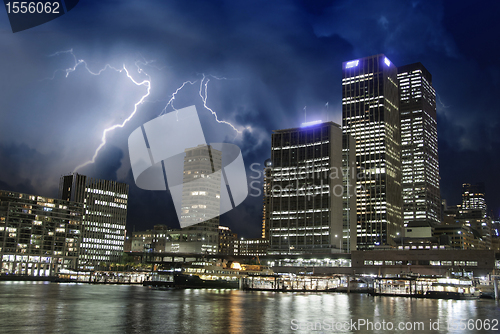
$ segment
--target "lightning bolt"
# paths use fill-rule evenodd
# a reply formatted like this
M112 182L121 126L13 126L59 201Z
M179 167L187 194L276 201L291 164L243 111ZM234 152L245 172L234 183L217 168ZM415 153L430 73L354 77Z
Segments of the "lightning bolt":
M132 77L124 65L123 68L127 76L135 85L140 86L146 86L147 88L146 94L142 96L140 100L134 104L134 107L132 112L121 124L117 124L105 129L102 136L100 145L96 149L92 159L78 166L74 170L74 172L83 167L92 163L94 163L97 156L100 150L105 146L106 142L106 137L107 133L117 128L123 128L127 122L129 122L136 113L138 109L138 106L142 104L146 98L150 95L151 87L150 77L146 74L150 80L145 80L139 83ZM145 73L139 66L138 68L139 73Z
M140 105L144 103L151 92L151 77L145 72L141 66L149 65L155 61L136 61L135 65L139 74L145 75L148 78L140 82L134 79L124 64L122 68L117 68L107 64L97 72L92 71L85 60L77 58L72 49L64 51L60 51L50 55L48 57L58 56L62 54L68 54L72 56L74 60L74 65L68 68L55 70L52 76L44 79L52 80L56 78L57 73L61 72L65 73L66 78L80 66L83 66L87 72L94 76L98 76L103 72L109 69L120 73L124 72L129 80L136 85L146 87L146 93L135 103L132 111L128 117L121 123L109 127L104 130L101 138L101 142L94 152L92 159L81 164L74 168L74 172L90 164L94 163L99 153L106 144L106 138L108 133L118 128L123 128L134 116L137 112ZM210 80L204 73L201 78L200 85L199 94L203 102L204 108L211 112L215 119L218 123L228 125L239 134L243 132L237 129L234 125L226 121L219 120L217 113L207 105L208 91L208 84ZM161 112L160 116L166 112L170 105L174 111L177 111L173 104L177 94L188 84L193 85L199 80L194 81L185 81L174 92ZM224 77L210 76L215 79L220 80L228 80ZM252 130L250 126L244 129ZM157 67L157 69L162 69Z
M208 84L210 80L211 79L207 78L203 73L203 77L200 83L200 85L199 94L203 102L205 109L209 110L215 118L216 121L221 124L226 124L233 128L238 134L239 134L243 133L239 130L232 124L228 122L219 120L216 112L211 109L211 108L207 106L208 88ZM215 77L213 78L220 79L216 77Z
M94 163L100 151L106 144L106 138L108 133L118 128L123 128L133 117L137 112L139 104L140 106L150 94L151 88L151 78L138 64L147 65L153 61L139 62L141 61L136 61L135 63L138 73L146 75L147 79L140 82L135 80L131 75L128 69L127 69L124 64L122 68L116 68L108 64L98 71L94 72L89 68L87 63L85 60L77 58L72 49L69 50L57 52L49 56L57 56L61 54L70 54L73 58L75 62L74 66L63 70L56 70L53 74L52 78L48 79L54 79L57 73L63 71L67 77L80 66L83 65L87 72L96 77L106 70L110 69L120 73L125 73L128 79L137 86L146 86L146 93L134 105L133 111L131 113L122 123L114 125L104 130L101 138L101 142L95 151L92 159L81 164L76 167L73 172L75 172L81 168L93 163Z
M159 116L167 112L167 109L170 104L173 109L174 111L178 111L177 110L173 105L173 101L174 101L176 96L183 87L188 83L192 85L196 83L198 81L185 81L181 86L177 88L175 92L172 94L170 99L166 105L163 109Z

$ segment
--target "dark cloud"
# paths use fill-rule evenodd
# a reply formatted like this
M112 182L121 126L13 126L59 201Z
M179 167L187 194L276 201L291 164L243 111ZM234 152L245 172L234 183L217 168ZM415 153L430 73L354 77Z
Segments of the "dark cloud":
M0 189L30 193L34 193L46 196L57 196L58 192L58 182L59 176L52 173L53 168L61 157L57 152L42 153L24 143L18 144L12 141L9 145L0 143L0 169L1 173L0 178L1 185Z
M0 187L56 196L59 177L92 158L105 128L124 121L132 111L134 105L146 92L146 86L136 86L122 73L108 71L94 77L81 66L67 76L60 71L74 66L74 58L69 53L53 54L71 48L78 59L84 59L94 73L108 64L120 69L125 65L138 83L148 78L133 65L137 61L156 60L141 67L151 78L151 93L127 125L106 134L107 143L99 153L95 164L82 168L81 172L96 177L120 180L130 185L128 228L144 229L159 223L178 226L169 192L144 191L136 187L131 175L127 144L128 135L136 128L159 115L174 92L186 80L197 81L186 85L173 101L176 109L195 104L208 142L232 142L241 147L247 168L253 163L261 163L270 156L270 137L272 130L298 126L304 119L305 105L308 119L341 120L341 62L383 52L397 65L421 61L433 75L433 83L439 95L438 109L439 139L443 196L456 203L460 198L460 187L463 182L485 181L487 189L489 206L500 209L500 186L494 173L497 157L499 116L496 97L500 82L500 68L497 62L499 25L495 18L496 4L481 6L469 2L429 1L255 1L216 1L119 1L83 1L69 13L51 22L13 35L6 20L0 22L0 37L2 41L0 88ZM262 198L249 197L240 207L222 216L221 221L245 236L258 236L261 220ZM216 111L219 119L233 123L241 134L224 124L218 124L199 96L200 83L204 73L209 80L207 105Z

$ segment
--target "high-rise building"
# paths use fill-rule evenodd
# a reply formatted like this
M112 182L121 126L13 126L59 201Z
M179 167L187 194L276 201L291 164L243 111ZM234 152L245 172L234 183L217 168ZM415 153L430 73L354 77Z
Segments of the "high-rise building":
M188 250L195 253L217 253L219 240L219 222L222 172L222 152L209 145L198 145L200 146L186 149L184 157L182 199L181 206L182 210L180 222L181 230L181 235L186 235L187 239L183 241L191 243L192 247L186 245ZM175 241L171 249L175 250Z
M85 270L96 269L100 263L111 263L119 261L124 249L125 229L127 213L128 191L128 185L120 182L96 179L75 173L61 177L60 185L60 195L62 199L83 204L82 235L79 253L79 268Z
M355 196L353 187L349 189L346 184L355 182L355 171L343 168L343 155L349 155L343 151L343 135L340 126L332 122L310 122L298 128L273 131L271 157L265 177L266 199L264 203L265 225L269 232L269 254L278 254L329 253L348 252L355 249L355 216L342 214L345 209L355 210ZM349 182L343 180L350 177ZM347 200L351 205L345 204Z
M462 210L469 210L473 209L484 210L483 215L486 216L487 214L487 207L485 197L485 188L484 183L478 183L474 185L468 183L464 183L462 187Z
M222 171L222 154L220 150L215 149L209 145L199 145L199 146L185 150L183 177L182 202L182 212L180 224L182 228L192 225L205 222L204 225L210 224L215 226L215 230L218 234L219 217L220 211L220 192Z
M358 249L368 249L376 246L387 245L395 245L394 239L402 229L401 163L399 99L399 93L397 81L397 68L384 54L377 55L344 62L342 73L342 102L343 132L352 136L356 140L357 194L357 243Z
M0 246L1 274L7 274L37 276L54 276L64 270L77 270L79 247L82 236L81 232L83 211L83 204L57 199L8 191L0 191Z
M441 219L441 208L438 151L438 144L436 114L436 94L432 84L432 77L428 70L420 63L398 67L398 81L400 89L400 103L399 107L401 120L401 151L402 173L403 203L403 221L405 227L410 223L439 223Z

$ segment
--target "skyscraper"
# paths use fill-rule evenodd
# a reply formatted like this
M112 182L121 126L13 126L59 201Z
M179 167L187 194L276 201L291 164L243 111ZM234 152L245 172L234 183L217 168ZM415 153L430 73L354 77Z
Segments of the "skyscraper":
M394 245L394 239L402 228L401 209L402 205L401 186L401 164L399 98L397 79L397 69L388 58L381 54L343 63L342 92L342 114L343 120L342 129L345 134L350 134L356 140L357 192L357 243L358 249L367 249L381 245Z
M343 215L343 211L349 209L354 211L355 195L352 187L347 189L347 184L352 184L355 176L352 170L344 170L342 158L349 153L342 151L343 137L340 126L332 122L312 122L299 128L286 129L273 131L272 139L271 162L266 167L264 212L265 226L269 228L269 254L329 253L348 252L355 249L355 216ZM344 182L344 178L351 178L350 182Z
M185 150L183 177L182 202L182 211L180 224L182 231L188 234L187 240L192 246L191 251L195 253L217 253L218 249L220 204L221 190L222 166L222 152L209 145L199 145L199 146Z
M436 94L432 84L432 76L420 62L398 67L398 80L400 88L401 141L402 178L403 196L403 220L405 227L410 223L439 223L441 219L440 214L441 208L438 154L438 146L436 112Z
M118 262L123 252L124 245L128 195L128 184L111 181L90 178L73 172L73 174L60 177L60 197L65 200L83 203L82 233L79 252L79 268L84 270L95 269L101 262L108 263Z

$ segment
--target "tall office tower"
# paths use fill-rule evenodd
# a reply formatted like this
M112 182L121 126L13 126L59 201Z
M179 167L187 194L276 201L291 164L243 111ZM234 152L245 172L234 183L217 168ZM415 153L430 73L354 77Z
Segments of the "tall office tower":
M1 274L8 274L38 276L54 276L64 269L76 270L78 261L78 250L81 239L81 225L83 213L83 204L39 196L6 191L0 191L0 246Z
M410 223L441 223L441 206L439 178L438 147L436 113L436 94L432 84L432 76L420 62L398 67L398 79L400 90L401 144L402 177L403 197L403 222L405 227Z
M128 184L105 180L95 179L75 173L60 177L60 195L62 199L82 203L84 207L84 214L82 222L82 235L79 254L79 268L85 270L95 269L101 263L113 263L119 261L124 249L125 229L127 212L128 190Z
M484 183L479 183L472 185L468 183L464 183L462 187L463 188L462 195L462 210L469 210L474 209L483 210L485 217L487 214L487 207L485 197L485 188Z
M189 241L198 243L202 246L193 248L193 252L200 253L216 253L218 249L220 204L222 169L222 152L208 145L199 145L199 146L185 150L183 177L182 202L181 201L182 211L180 225L183 231L189 231Z
M269 227L269 254L280 254L328 253L349 252L355 249L355 216L342 215L346 198L352 203L349 207L353 212L355 208L355 197L353 189L344 187L344 177L349 177L351 185L355 177L351 172L343 170L342 156L343 135L340 126L332 122L311 122L297 128L273 131L270 169L266 177L269 199L264 203ZM350 221L344 222L344 217L350 217Z
M342 94L342 100L343 132L354 137L356 142L357 190L357 249L367 249L382 245L394 245L394 239L402 229L402 217L400 138L399 96L397 81L397 69L388 58L380 54L343 63Z

